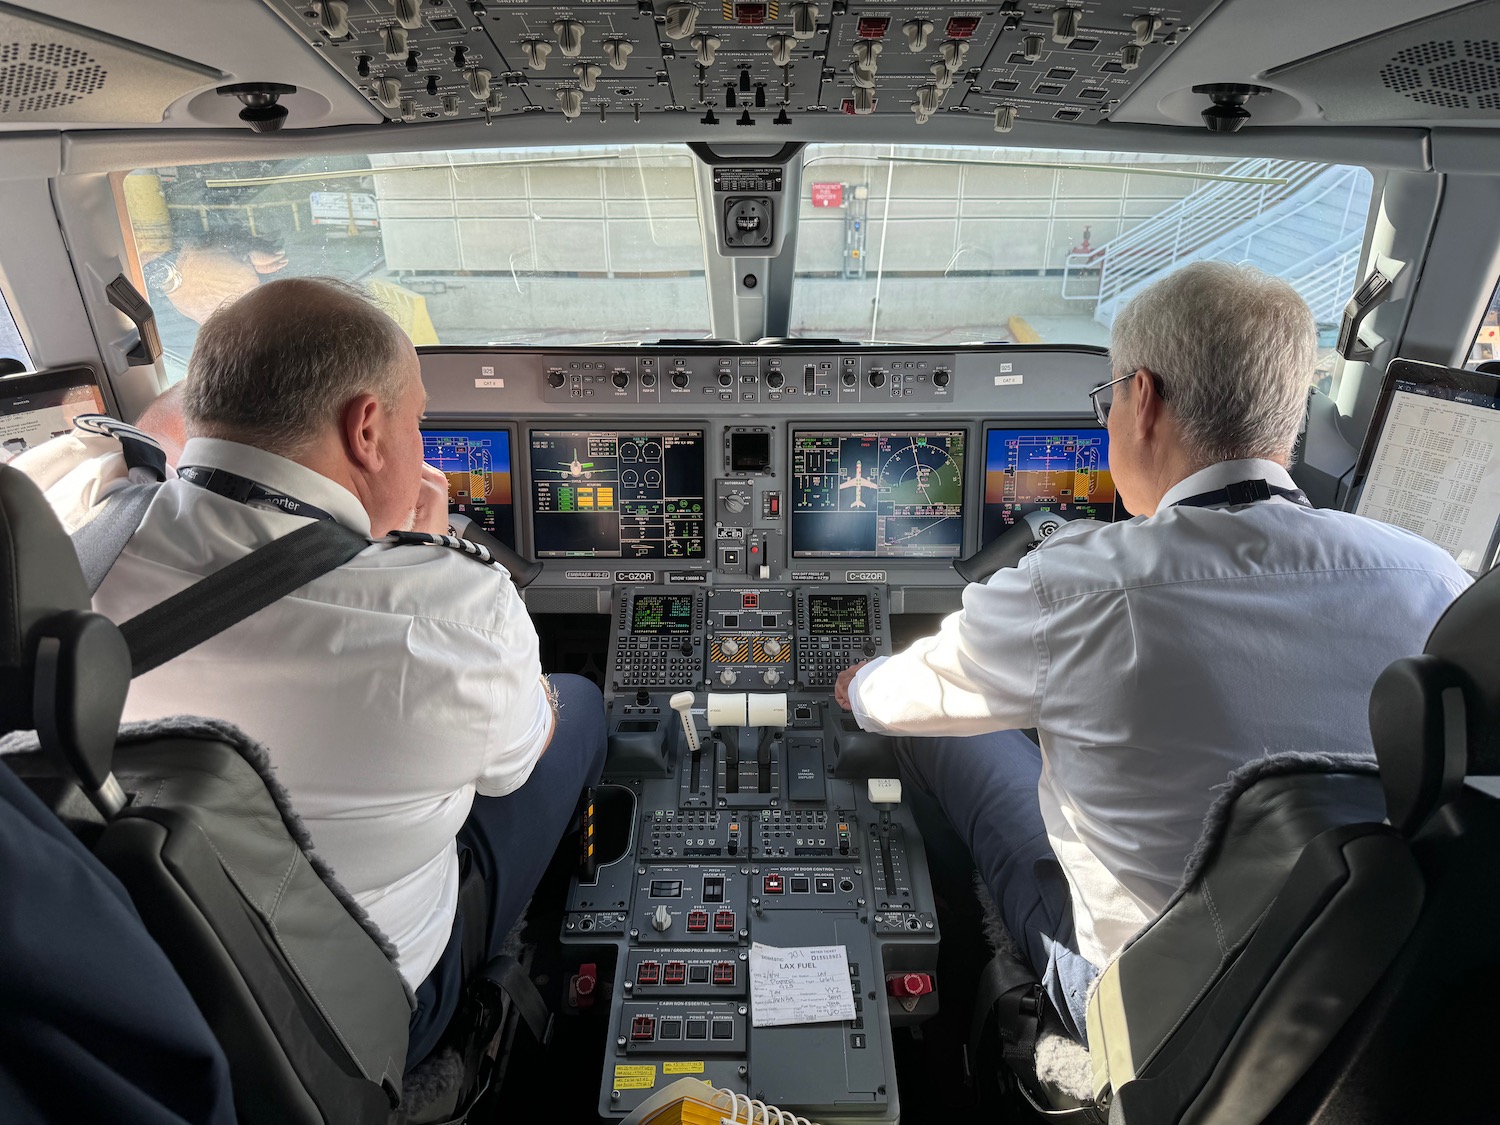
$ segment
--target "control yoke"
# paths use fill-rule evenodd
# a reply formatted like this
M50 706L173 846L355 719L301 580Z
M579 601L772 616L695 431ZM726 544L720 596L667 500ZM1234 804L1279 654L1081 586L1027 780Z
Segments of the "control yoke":
M1015 524L971 556L954 561L953 566L956 572L968 582L983 582L1000 569L1018 565L1023 557L1068 521L1057 513L1043 510L1026 513Z
M517 590L524 588L542 573L543 567L541 563L528 560L486 531L470 518L459 513L451 513L449 517L450 525L458 536L487 549L494 560L507 570Z

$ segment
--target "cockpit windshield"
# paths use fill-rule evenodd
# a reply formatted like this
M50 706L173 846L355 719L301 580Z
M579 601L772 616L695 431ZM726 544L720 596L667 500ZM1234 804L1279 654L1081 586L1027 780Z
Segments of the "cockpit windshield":
M159 314L171 373L180 378L199 324L220 304L271 277L329 274L367 287L419 344L594 343L728 335L711 315L712 263L705 260L708 198L691 153L682 145L616 145L311 157L137 170L122 181L148 295ZM772 303L791 312L773 331L854 341L1104 344L1115 312L1140 288L1180 265L1203 258L1247 262L1290 280L1310 303L1329 344L1355 282L1373 183L1365 168L1269 159L946 146L820 144L802 151L792 290Z

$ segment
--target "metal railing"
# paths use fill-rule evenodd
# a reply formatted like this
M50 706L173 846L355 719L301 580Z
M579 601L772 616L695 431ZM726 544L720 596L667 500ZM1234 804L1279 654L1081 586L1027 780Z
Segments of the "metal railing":
M1200 259L1255 260L1256 240L1327 200L1342 201L1342 215L1331 226L1327 243L1294 267L1274 271L1303 280L1320 303L1313 305L1321 320L1324 307L1339 299L1326 291L1357 268L1358 249L1365 216L1353 208L1360 169L1257 158L1238 162L1225 173L1273 180L1247 191L1243 183L1214 182L1194 192L1160 214L1086 254L1070 254L1065 262L1062 296L1066 299L1096 301L1095 318L1107 324L1125 298L1158 276L1183 263ZM1077 282L1091 275L1098 285L1080 291ZM1347 241L1353 236L1354 263L1345 263Z

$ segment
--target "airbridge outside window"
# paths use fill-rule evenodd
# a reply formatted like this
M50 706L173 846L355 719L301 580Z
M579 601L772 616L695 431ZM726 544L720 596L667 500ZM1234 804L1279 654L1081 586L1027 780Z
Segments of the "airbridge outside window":
M0 292L0 374L13 372L13 364L5 361L18 361L22 366L22 370L28 371L32 369L31 359L18 327L10 311L4 294Z
M277 277L329 275L364 286L391 311L417 344L586 343L707 335L709 318L701 229L695 199L693 158L682 146L606 146L314 157L144 169L123 177L124 194L150 299L158 314L171 379L181 378L199 326L221 303Z
M1180 265L1206 258L1248 262L1290 281L1313 307L1324 345L1320 375L1332 369L1332 347L1343 307L1355 287L1374 180L1367 169L1292 161L1050 150L897 145L813 145L806 149L790 332L852 339L937 343L989 340L1027 343L1106 344L1113 316L1136 291Z
M1477 368L1479 364L1490 361L1500 361L1500 283L1496 288L1484 313L1464 365L1471 370Z

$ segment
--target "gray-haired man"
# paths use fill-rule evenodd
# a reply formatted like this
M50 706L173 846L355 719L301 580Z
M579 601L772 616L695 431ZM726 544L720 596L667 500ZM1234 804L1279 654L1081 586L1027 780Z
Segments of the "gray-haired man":
M1210 262L1190 265L1140 293L1114 321L1111 346L1113 378L1091 396L1110 438L1110 466L1121 498L1136 518L1118 524L1077 523L1059 530L1019 564L965 590L963 609L904 652L845 671L836 693L866 730L940 737L903 739L899 751L907 779L934 795L969 848L1014 937L1075 1037L1083 1039L1088 988L1099 970L1167 903L1200 831L1215 786L1239 765L1283 749L1371 755L1366 712L1374 681L1391 660L1420 652L1433 623L1470 579L1443 550L1407 532L1352 515L1309 507L1286 470L1311 378L1317 331L1307 306L1288 284L1247 267ZM1041 750L1018 731L1037 728Z

